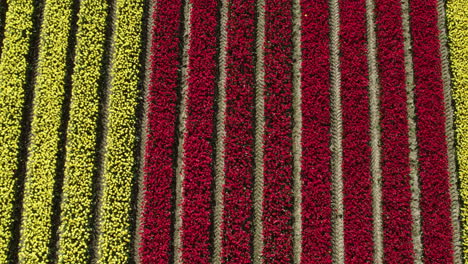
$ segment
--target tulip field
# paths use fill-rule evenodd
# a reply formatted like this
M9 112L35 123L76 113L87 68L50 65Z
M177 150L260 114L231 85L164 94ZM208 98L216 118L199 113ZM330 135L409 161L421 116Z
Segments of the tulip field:
M0 263L88 263L256 263L397 263L468 264L468 3L464 0L7 0L0 0Z

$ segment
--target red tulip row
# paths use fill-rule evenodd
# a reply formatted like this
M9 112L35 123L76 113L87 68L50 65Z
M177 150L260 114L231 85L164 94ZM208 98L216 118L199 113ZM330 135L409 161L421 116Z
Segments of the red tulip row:
M372 262L373 256L373 224L370 161L371 152L370 145L370 118L369 109L367 47L366 24L366 9L365 0L339 0L340 14L340 53L342 114L343 133L342 142L343 160L342 164L343 176L344 233L345 253L345 259L347 263L359 263Z
M292 259L292 151L292 141L291 136L292 128L292 22L291 1L281 0L266 0L265 5L265 43L264 48L265 54L264 61L265 83L264 91L265 109L264 162L263 228L264 244L263 254L266 263L289 263Z
M449 181L447 151L447 145L445 135L445 112L443 86L441 72L441 62L438 21L437 0L411 0L410 5L410 18L412 38L415 87L415 103L417 119L417 129L421 198L422 238L424 249L424 258L427 263L451 263L453 259L451 213L451 199L449 191Z
M252 205L253 175L254 121L255 67L255 0L239 1L231 0L229 4L230 8L227 29L226 91L225 154L225 165L224 208L222 226L222 255L224 263L251 263L252 223L253 212Z
M409 131L407 109L404 44L402 22L402 14L401 1L395 0L378 0L375 2L376 32L378 43L377 57L379 68L380 89L381 141L381 149L382 157L381 161L382 179L382 213L384 236L384 259L386 263L398 263L413 262L414 251L411 232L412 220L410 204L411 200L410 180L409 141Z
M171 231L171 215L174 210L173 205L172 190L175 174L175 134L177 122L177 91L180 84L179 80L181 59L181 38L182 28L179 23L173 23L181 20L181 12L184 1L158 1L153 17L153 34L151 52L150 82L147 101L148 105L147 138L145 160L145 170L144 186L145 196L141 230L142 234L140 253L142 263L166 263L170 262L172 236Z
M302 182L302 262L307 263L331 263L331 215L332 211L331 204L331 157L330 144L331 136L330 126L331 122L330 107L330 46L329 35L330 31L329 20L329 7L327 1L311 1L301 0L301 7L302 15L301 19L302 51L302 83L301 87L302 97L302 170L301 174Z
M190 31L189 66L187 111L186 132L184 146L184 172L182 214L182 258L184 263L210 263L210 236L212 209L213 159L215 108L215 94L217 83L217 52L218 40L217 36L218 28L218 0L191 0L192 7L190 17L191 33Z

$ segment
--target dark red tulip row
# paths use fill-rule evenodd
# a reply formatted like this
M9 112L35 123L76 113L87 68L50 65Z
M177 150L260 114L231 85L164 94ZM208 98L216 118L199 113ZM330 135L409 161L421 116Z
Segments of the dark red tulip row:
M266 0L265 5L265 42L264 46L265 54L264 60L265 82L265 113L264 160L264 196L263 225L264 247L263 253L266 263L289 263L292 259L292 146L291 136L292 130L292 22L291 1L285 0Z
M146 143L144 188L145 192L141 231L141 244L140 253L142 263L169 263L170 257L172 236L171 231L171 216L174 209L172 205L172 189L175 173L174 167L176 122L177 118L177 91L180 84L179 79L179 72L181 60L181 37L182 29L179 23L173 23L181 20L182 1L158 1L154 17L153 36L151 48L151 55L150 82L147 101L148 105L147 143Z
M330 110L330 69L329 12L328 1L317 0L313 1L301 0L302 21L301 32L302 38L301 42L302 58L302 82L301 86L302 98L302 169L301 173L302 183L302 262L307 263L331 263L331 186L331 158L330 141L331 137L330 130L331 119Z
M255 18L256 4L254 0L239 1L233 0L228 2L230 8L228 16L227 35L226 86L225 145L225 169L224 206L222 228L222 256L225 263L251 263L252 226L253 208L252 210L253 170L254 138L254 106L255 84Z
M451 213L451 205L450 201L447 150L445 134L445 114L443 86L441 72L441 62L438 21L437 0L410 0L410 18L412 38L415 88L415 101L417 120L417 129L421 198L422 238L424 249L424 260L428 263L451 263L453 259Z
M370 145L370 125L368 81L366 10L365 0L339 0L340 12L340 53L342 116L343 133L342 142L343 160L342 164L343 186L344 223L345 262L350 263L361 263L372 262L373 256L373 226L370 161L371 150Z
M217 35L219 22L218 13L218 0L191 0L190 31L189 65L188 88L187 113L185 142L183 146L184 156L184 171L182 212L182 259L184 263L210 263L210 237L212 210L213 158L214 153L215 93L217 85L217 55L218 39Z

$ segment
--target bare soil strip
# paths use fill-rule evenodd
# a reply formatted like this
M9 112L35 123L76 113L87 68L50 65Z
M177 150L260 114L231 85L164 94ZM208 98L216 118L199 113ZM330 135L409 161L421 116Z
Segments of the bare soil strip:
M294 0L292 13L293 15L293 77L292 81L293 83L292 93L293 99L292 107L293 113L292 146L293 158L293 237L293 263L301 263L302 247L302 197L301 174L302 140L302 118L301 101L302 97L301 92L301 69L302 63L301 40L301 8L299 0Z
M263 249L263 227L262 223L263 215L263 200L264 178L263 174L264 170L263 157L264 133L264 126L265 122L264 115L264 90L265 82L264 78L265 74L264 69L264 55L265 25L265 0L258 0L257 5L256 58L256 84L255 107L255 132L254 177L253 205L254 209L253 216L253 263L258 264L263 263L263 259L262 255Z
M371 129L371 172L373 181L372 182L373 206L374 228L373 232L374 246L374 263L378 264L383 263L384 252L383 249L383 233L382 210L382 183L380 137L381 139L380 128L380 110L379 106L380 88L378 79L377 50L377 39L375 29L375 16L374 12L375 8L375 4L373 0L366 0L367 22L368 48L369 82L369 97Z
M339 5L338 0L330 0L330 46L331 54L330 58L331 74L331 133L332 137L331 140L332 160L331 164L332 168L332 251L332 258L334 263L344 263L344 220L343 216L344 212L343 203L343 190L342 167L342 123L341 100L340 92L341 84L340 62L339 53L339 26L340 22L339 13Z
M221 263L222 241L222 226L224 205L223 188L225 183L224 160L225 139L226 135L225 127L226 109L226 87L226 61L227 39L228 4L228 0L221 0L220 19L219 50L218 59L219 75L216 100L217 106L215 136L216 140L215 147L214 176L214 192L213 229L213 252L212 261L216 264Z
M411 205L411 211L413 220L412 231L412 237L414 246L415 258L415 263L422 263L423 259L423 247L421 237L422 233L421 226L420 192L419 179L419 168L416 132L416 119L414 97L414 77L412 56L411 49L411 40L409 18L409 5L408 0L402 0L402 18L404 41L405 64L406 74L407 105L409 132L410 156L410 180L412 196Z
M173 250L174 258L173 262L176 264L182 263L182 241L181 239L182 235L181 231L182 225L182 194L183 192L182 185L184 177L183 172L183 166L184 155L183 150L184 140L184 136L186 132L186 127L185 125L187 117L188 84L187 80L188 76L188 64L189 60L188 51L190 47L190 16L191 4L189 0L185 0L183 15L183 28L184 26L183 35L182 73L181 88L181 99L179 109L179 121L178 136L177 163L176 167L175 200L175 212L174 233L173 244L174 248Z

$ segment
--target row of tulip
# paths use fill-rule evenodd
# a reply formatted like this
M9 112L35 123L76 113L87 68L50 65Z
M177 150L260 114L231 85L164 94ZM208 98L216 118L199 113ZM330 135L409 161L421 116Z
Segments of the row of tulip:
M292 1L265 0L265 15L264 64L263 68L265 84L263 88L264 92L264 142L263 149L264 153L263 160L264 166L263 170L264 178L262 223L263 227L263 257L266 263L287 263L293 260L292 233L292 209L293 205L292 192L293 176L292 160L292 91L293 87L292 78L292 54L293 50L292 35Z
M450 263L453 261L453 247L452 243L453 231L451 219L451 200L449 188L449 176L446 138L445 133L445 117L444 90L442 76L440 45L439 34L437 0L413 0L409 2L410 14L410 24L412 40L412 48L414 76L414 87L417 135L419 167L419 186L421 193L420 202L422 234L421 238L424 249L424 262Z
M462 233L463 249L465 256L468 254L468 103L468 19L466 7L466 2L462 0L449 0L447 3L447 22L449 38L452 72L453 76L452 83L453 84L452 95L455 103L456 117L455 119L458 166L458 174L460 185L459 191L462 199L461 209L462 223Z
M217 60L216 61L218 37L217 33L219 1L209 0L192 0L190 14L190 44L188 52L189 58L188 66L187 113L187 118L185 122L186 130L183 146L184 156L182 218L182 234L181 238L182 248L182 263L210 263L210 230L213 226L212 219L213 210L211 204L213 176L213 152L214 140L215 100Z
M12 236L12 225L14 221L13 212L17 186L16 172L19 165L18 156L20 144L21 125L22 119L23 107L25 96L26 75L28 67L28 62L27 57L30 50L30 41L33 24L32 16L34 8L32 0L10 1L8 11L6 14L6 22L3 42L2 55L0 59L0 81L1 85L0 100L0 154L1 152L0 164L0 263L7 263L9 254L9 246Z
M66 156L62 194L61 214L59 232L58 263L87 263L90 258L89 250L93 224L92 220L94 200L93 187L96 169L96 146L98 113L100 102L99 91L101 87L99 82L102 78L103 58L108 5L106 0L83 0L80 4L78 16L77 42L75 48L74 69L72 77L72 92L67 135Z
M410 227L413 220L411 214L410 165L409 124L407 109L406 81L403 26L401 0L376 0L375 5L376 35L378 40L377 51L378 71L380 90L380 109L381 153L382 201L382 214L384 262L393 263L414 262L414 254L412 236Z
M65 97L65 80L67 69L67 55L69 40L72 9L72 0L46 0L44 5L41 29L34 96L29 152L26 171L20 241L19 260L23 263L40 263L47 262L51 256L52 220L54 196L54 189L56 182L60 138L62 137L60 130L63 120L62 110Z
M373 225L372 204L370 159L371 155L370 140L370 122L369 93L368 89L369 81L367 54L366 0L355 1L349 0L340 0L339 4L340 10L340 56L342 112L343 133L342 138L342 152L343 158L342 163L344 220L344 250L345 262L371 262L373 257Z
M147 99L148 104L147 125L148 135L146 143L144 185L144 207L142 215L140 258L143 263L166 263L170 262L172 246L171 221L172 213L175 209L172 203L173 184L176 171L174 167L176 154L175 147L177 142L175 132L177 128L177 93L180 83L181 42L182 26L172 21L180 21L182 15L180 11L184 4L183 1L157 1L153 18L153 33L150 62L150 76Z
M137 145L136 117L140 94L140 70L141 41L143 17L143 6L144 0L117 0L114 5L115 10L113 26L112 51L110 66L110 87L108 91L107 122L107 127L104 139L106 143L104 161L104 170L101 182L100 207L98 217L98 263L126 263L131 256L131 226L132 220L131 216L132 210L132 192L138 174L136 165Z
M228 14L227 22L226 79L225 89L226 97L225 127L224 152L225 159L224 164L225 179L223 203L224 207L222 225L222 257L223 263L233 262L238 263L251 263L252 257L250 247L253 236L252 227L253 207L252 195L254 163L254 116L255 74L255 12L256 6L254 0L240 2L234 0L227 3L230 8Z
M331 200L331 151L329 146L331 138L331 95L330 90L331 86L330 71L330 27L328 22L330 18L329 3L325 1L314 3L306 1L301 1L301 49L302 53L301 82L301 90L302 100L301 104L302 120L301 142L302 148L301 176L302 180L302 233L307 235L302 235L302 256L301 260L305 263L331 263L331 232L332 228L331 217L332 213Z

